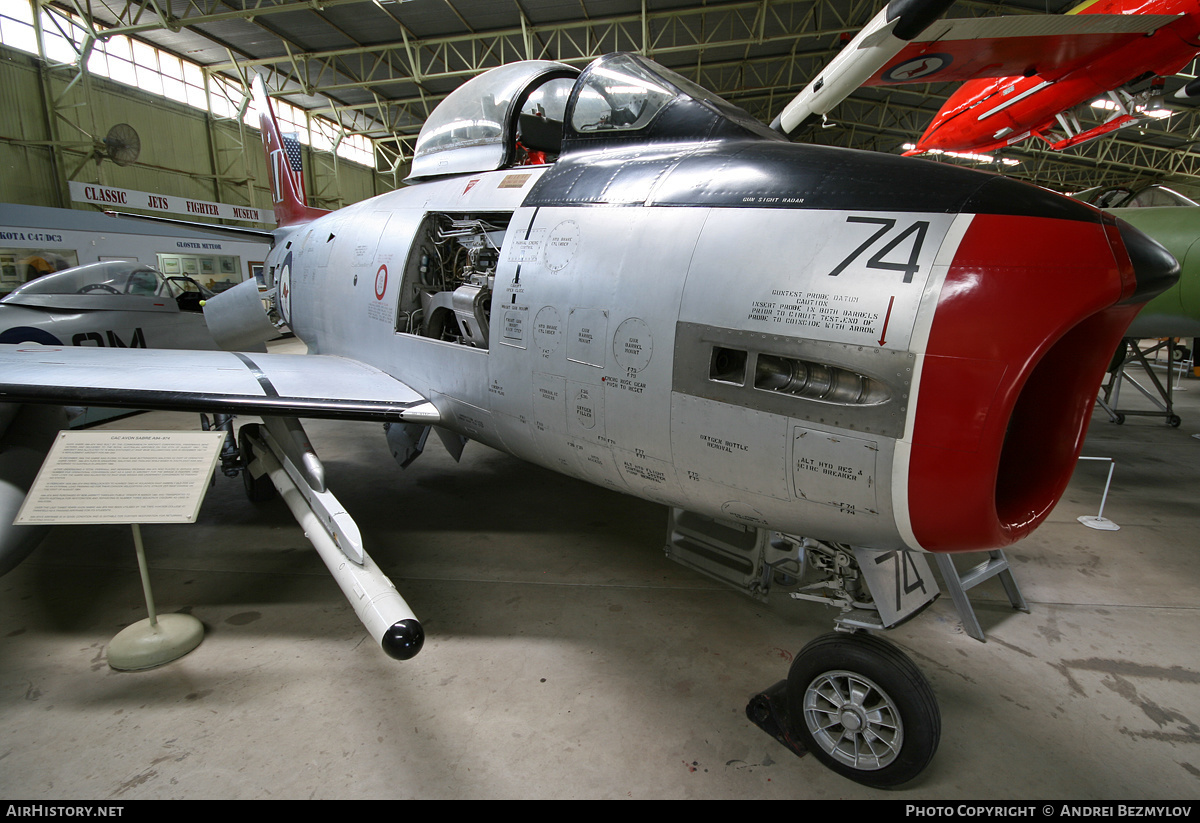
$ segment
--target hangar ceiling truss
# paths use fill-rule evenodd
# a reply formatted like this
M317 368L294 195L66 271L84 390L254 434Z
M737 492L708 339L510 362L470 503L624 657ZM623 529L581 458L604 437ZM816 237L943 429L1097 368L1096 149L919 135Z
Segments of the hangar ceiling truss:
M409 156L412 141L430 110L463 80L496 65L523 59L552 59L580 66L606 52L625 50L647 55L769 121L881 5L880 0L626 0L558 2L539 0L33 0L40 6L63 8L78 16L101 38L121 34L137 37L201 63L207 72L243 78L250 72L266 72L274 94L336 119L377 141L383 170L399 168ZM1019 164L1000 167L1004 173L1058 188L1081 188L1102 182L1152 178L1200 192L1200 156L1194 152L1200 123L1193 109L1178 108L1174 117L1056 154L1028 143L1005 153ZM805 137L817 142L895 152L918 136L953 87L931 85L889 90L862 89L833 112L834 126ZM1005 3L959 0L950 14L960 16L1062 11L1072 0L1013 0Z

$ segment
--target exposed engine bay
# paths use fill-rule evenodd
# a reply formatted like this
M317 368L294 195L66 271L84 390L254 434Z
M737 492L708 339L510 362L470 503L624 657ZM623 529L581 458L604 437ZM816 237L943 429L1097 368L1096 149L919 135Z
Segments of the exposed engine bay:
M397 314L396 331L434 338L480 348L488 348L490 308L496 270L510 214L456 214L430 213L423 222L406 265Z

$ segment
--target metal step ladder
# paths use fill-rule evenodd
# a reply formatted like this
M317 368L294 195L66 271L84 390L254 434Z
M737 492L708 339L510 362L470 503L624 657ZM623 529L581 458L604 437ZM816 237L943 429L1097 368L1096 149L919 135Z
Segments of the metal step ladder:
M939 571L963 622L964 629L968 635L982 642L986 642L985 634L980 626L966 592L975 586L998 575L1013 609L1028 613L1029 609L1012 574L1007 558L1001 549L986 552L988 558L963 574L959 573L950 554L941 553L935 555Z

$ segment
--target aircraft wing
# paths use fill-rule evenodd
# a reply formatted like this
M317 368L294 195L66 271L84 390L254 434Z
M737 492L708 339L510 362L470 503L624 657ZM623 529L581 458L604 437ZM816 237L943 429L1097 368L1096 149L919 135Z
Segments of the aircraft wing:
M964 19L938 20L911 41L892 59L865 81L863 85L888 85L919 82L954 82L986 77L1018 76L1035 73L1047 80L1086 64L1098 56L1174 21L1178 15L1030 15Z
M203 411L301 417L438 423L439 412L426 398L406 384L377 369L350 358L326 355L269 354L214 351L0 345L0 402L87 405L119 408Z
M951 82L983 77L1015 76L1036 73L1051 80L1060 73L1085 64L1101 54L1177 20L1178 15L1028 15L986 18L940 19L952 0L891 0L776 117L771 127L788 136L821 118L861 85L890 85L921 82Z

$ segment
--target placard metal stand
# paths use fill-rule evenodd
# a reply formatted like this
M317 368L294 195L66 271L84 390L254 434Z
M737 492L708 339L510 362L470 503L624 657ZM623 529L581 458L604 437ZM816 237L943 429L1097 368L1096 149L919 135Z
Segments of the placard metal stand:
M130 523L149 617L125 628L112 639L107 656L110 667L122 672L151 669L182 657L199 645L204 635L202 622L190 614L157 614L139 524L194 522L218 461L226 432L194 432L89 431L59 433L14 522L18 524L95 524Z
M190 614L176 613L157 615L148 572L141 532L138 524L131 524L142 584L149 616L130 625L117 634L110 643L107 655L109 667L119 671L134 671L154 668L184 656L198 646L203 638L204 631L202 622Z

